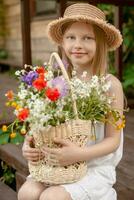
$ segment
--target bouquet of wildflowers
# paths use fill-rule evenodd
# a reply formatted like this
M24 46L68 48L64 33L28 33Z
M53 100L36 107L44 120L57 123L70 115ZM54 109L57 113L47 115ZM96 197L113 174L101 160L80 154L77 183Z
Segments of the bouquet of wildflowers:
M67 72L67 66L64 62L64 66L57 53L53 53L50 58L50 62L41 66L31 66L25 65L25 68L15 73L20 82L17 95L12 92L14 91L8 91L6 95L8 99L7 104L15 108L14 113L16 117L15 121L7 127L3 126L3 133L1 130L0 139L1 143L10 142L14 142L16 143L22 141L22 135L28 134L33 135L35 143L35 148L41 149L43 145L54 148L59 148L58 144L55 144L53 139L58 136L59 137L70 140L80 146L84 146L87 142L88 139L92 137L91 125L97 121L105 123L110 123L118 129L123 128L125 123L124 116L121 116L117 109L112 108L112 103L115 99L114 96L109 96L109 90L111 85L110 81L107 81L105 76L92 76L88 82L77 78L75 70L72 73L72 78L69 79ZM60 184L73 182L80 179L86 173L87 167L86 163L84 162L75 163L65 167L54 165L53 166L49 164L49 155L40 160L39 158L37 165L32 165L29 161L29 170L32 177L38 181L44 182L50 184ZM54 55L58 64L52 64L52 58ZM84 72L82 78L86 77L88 73Z
M11 90L6 93L8 100L7 105L14 107L14 112L16 119L9 127L3 126L0 134L2 138L0 143L5 143L10 141L15 143L23 141L22 135L28 134L32 134L32 131L44 127L48 129L53 126L56 126L73 119L75 119L75 114L73 110L72 101L72 97L76 104L78 118L82 120L90 120L93 122L97 121L106 122L112 123L118 129L123 128L125 123L124 116L120 116L118 109L113 109L111 105L114 100L115 100L114 96L109 96L108 92L111 85L110 81L106 81L106 78L103 76L92 76L91 81L85 82L77 78L75 70L72 73L72 78L70 79L70 83L72 91L70 91L70 88L57 63L52 64L54 65L46 64L42 66L33 66L25 65L24 69L20 70L15 73L20 83L17 94L14 94ZM68 65L64 62L64 66L67 70ZM87 76L85 71L82 76L84 77ZM118 122L121 118L121 123ZM5 137L3 136L5 133Z

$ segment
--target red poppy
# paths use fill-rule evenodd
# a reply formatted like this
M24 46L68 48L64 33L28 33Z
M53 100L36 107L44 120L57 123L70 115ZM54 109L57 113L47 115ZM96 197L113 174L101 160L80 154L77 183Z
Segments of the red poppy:
M41 66L42 67L38 67L36 70L37 73L40 74L44 74L46 72L45 68Z
M40 91L41 90L45 88L47 84L47 83L44 79L40 78L37 78L32 84L36 89Z
M29 114L29 109L25 108L24 109L19 111L19 113L17 117L20 121L25 121L26 117L27 118Z
M44 80L45 78L45 77L44 73L40 73L39 76L39 78Z
M60 94L59 90L56 88L48 88L46 91L45 95L52 101L55 101L59 98Z

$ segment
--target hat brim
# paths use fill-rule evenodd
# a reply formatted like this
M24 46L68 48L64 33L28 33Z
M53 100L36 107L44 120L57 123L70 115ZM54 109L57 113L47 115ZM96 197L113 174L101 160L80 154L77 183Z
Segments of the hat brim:
M97 25L99 27L103 30L106 37L106 41L108 46L108 50L110 51L114 50L120 46L122 42L123 41L122 36L120 32L116 27L111 24L110 24L103 20L96 18L95 19L88 17L84 17L80 15L75 16L67 17L57 19L49 23L47 29L48 35L52 41L53 41L58 44L60 44L62 41L63 34L62 30L62 26L66 24L66 23L73 22L81 21L86 22Z

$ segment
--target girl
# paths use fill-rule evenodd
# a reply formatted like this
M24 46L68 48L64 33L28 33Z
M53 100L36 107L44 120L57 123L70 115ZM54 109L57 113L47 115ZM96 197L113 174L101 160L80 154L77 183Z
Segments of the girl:
M63 148L56 149L44 148L41 153L41 157L45 156L49 152L54 159L50 162L54 163L56 159L60 165L65 166L80 161L87 161L88 169L86 176L74 183L47 187L46 185L35 181L29 177L19 191L18 196L18 200L55 200L56 197L59 200L116 200L117 196L115 190L111 187L115 184L116 178L115 169L122 156L123 136L122 131L117 131L112 125L108 124L96 123L96 140L91 142L85 147L80 147L68 141L59 139L55 139L55 142L61 144ZM48 25L48 36L62 48L63 56L67 58L72 67L75 68L77 77L81 78L83 71L87 71L86 82L90 79L93 74L105 74L108 80L111 80L112 84L110 91L110 95L115 95L116 100L113 104L113 108L119 108L121 115L123 108L123 93L121 85L118 79L113 76L114 75L107 74L107 50L113 50L120 46L122 42L122 37L119 31L114 26L109 24L106 22L104 13L96 7L85 3L77 3L79 4L74 4L68 7L65 12L64 17L57 20L55 20ZM32 138L26 137L22 150L25 158L35 164L39 157L40 151L30 147L30 143L34 142Z

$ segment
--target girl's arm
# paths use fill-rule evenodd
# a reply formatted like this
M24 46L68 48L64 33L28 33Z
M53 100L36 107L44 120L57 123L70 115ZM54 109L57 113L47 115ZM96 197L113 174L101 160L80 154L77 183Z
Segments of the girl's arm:
M90 148L85 149L85 160L89 160L95 158L106 155L110 153L115 151L118 147L120 143L120 130L116 130L116 129L114 126L107 123L106 126L105 133L105 137L103 141L95 145L88 147ZM122 86L120 82L117 78L112 75L110 75L109 79L110 79L112 84L111 88L110 95L115 95L115 100L113 104L112 103L113 108L115 108L119 109L121 115L123 115L123 112L124 100Z

